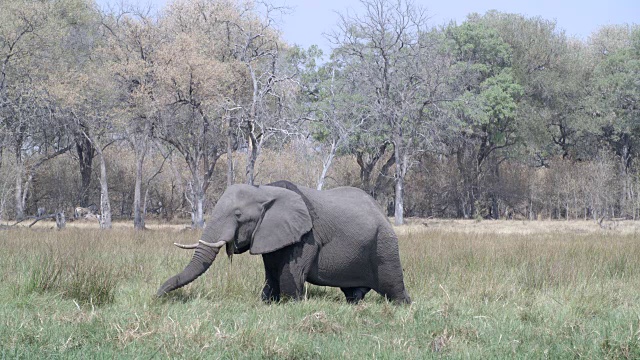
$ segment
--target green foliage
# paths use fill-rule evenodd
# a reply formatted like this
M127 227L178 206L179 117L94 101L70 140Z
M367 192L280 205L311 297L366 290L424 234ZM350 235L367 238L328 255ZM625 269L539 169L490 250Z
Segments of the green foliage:
M320 122L312 122L309 126L310 131L313 139L314 140L320 143L323 143L330 139L331 133L330 129L324 123Z
M613 126L618 133L637 133L639 129L637 120L640 115L640 107L636 106L640 99L640 87L637 82L640 77L640 27L626 30L624 39L627 46L617 49L607 50L596 67L594 74L594 80L597 93L594 98L598 113L609 125Z
M340 62L330 61L318 66L315 61L323 54L317 48L311 47L305 54L306 64L301 76L303 89L302 98L302 111L307 114L313 120L309 121L308 130L313 140L323 145L334 144L338 153L343 154L363 144L362 137L369 136L373 133L372 129L377 126L374 118L369 116L368 102L364 92L358 91L359 80L344 67Z
M451 26L447 28L447 34L453 42L455 56L463 62L471 64L472 68L484 77L491 76L501 71L502 68L510 66L511 62L511 48L502 38L496 29L492 27L478 14L471 14L465 22L458 26Z
M489 119L493 118L499 121L507 121L516 117L517 101L523 93L521 86L515 82L509 68L502 70L498 75L487 79L481 85L482 90L480 95L483 99L483 103L484 111Z
M449 105L458 121L463 137L473 141L478 160L477 171L482 171L479 166L489 154L496 149L515 145L517 137L518 111L518 104L523 93L523 87L517 83L511 68L511 47L500 36L497 30L486 19L473 14L464 24L447 28L447 32L454 45L457 62L454 67L458 73L459 100Z

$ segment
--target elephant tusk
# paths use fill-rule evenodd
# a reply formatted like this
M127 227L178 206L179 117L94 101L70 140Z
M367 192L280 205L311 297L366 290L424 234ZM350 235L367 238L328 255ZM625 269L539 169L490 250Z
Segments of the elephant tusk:
M215 248L218 249L222 247L226 242L224 241L219 241L215 243L210 243L203 240L199 240L199 244L200 243L209 247Z
M198 245L198 243L193 244L189 245L180 244L178 243L174 243L174 245L180 248L185 249L193 249L197 247Z

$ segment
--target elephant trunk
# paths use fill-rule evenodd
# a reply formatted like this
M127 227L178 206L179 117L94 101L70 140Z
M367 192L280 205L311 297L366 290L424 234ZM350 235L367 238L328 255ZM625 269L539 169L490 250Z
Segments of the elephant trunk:
M215 259L221 247L212 246L201 243L195 248L195 252L191 260L183 271L170 278L158 289L157 294L158 297L165 295L169 292L189 284L205 272L211 265Z

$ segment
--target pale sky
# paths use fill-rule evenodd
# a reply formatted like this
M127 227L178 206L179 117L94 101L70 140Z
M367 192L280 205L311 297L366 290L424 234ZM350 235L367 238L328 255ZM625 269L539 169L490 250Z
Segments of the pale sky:
M521 14L530 17L539 16L545 19L556 20L558 27L565 30L567 35L586 40L590 34L602 26L611 24L640 23L640 0L529 0L414 0L416 4L426 8L432 26L445 24L452 20L461 23L469 13L475 12L483 14L489 10L497 10L501 12ZM355 0L271 0L274 5L285 5L293 8L293 12L283 17L280 26L284 39L290 43L299 44L305 49L314 44L320 46L326 53L330 48L330 44L323 35L334 28L338 20L337 12L359 12L360 2ZM159 9L171 0L128 0L129 3L144 5L150 4ZM96 0L101 5L118 2L122 0Z

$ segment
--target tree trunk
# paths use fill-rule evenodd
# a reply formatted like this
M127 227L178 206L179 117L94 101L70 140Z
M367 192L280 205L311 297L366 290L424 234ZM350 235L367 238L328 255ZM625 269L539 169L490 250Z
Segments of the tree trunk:
M377 198L377 194L375 194L375 190L376 189L372 188L371 181L372 174L376 164L384 154L386 150L388 143L385 142L383 145L381 145L376 154L375 154L369 158L366 152L362 151L356 151L356 159L358 164L360 168L360 177L362 185L363 190L370 194L375 198Z
M146 150L144 149L144 145L140 145L137 147L142 147L142 149L137 149L136 153L137 157L136 162L136 172L134 194L134 230L145 230L145 222L144 215L142 211L141 196L142 176L144 159Z
M193 212L193 227L197 229L203 229L205 224L204 223L204 205L205 197L203 192L197 192L196 195L195 204L195 208Z
M395 195L394 224L397 226L404 224L404 201L403 197L404 193L404 178L406 173L408 158L407 160L406 150L402 144L402 130L398 125L396 127L394 143L395 169Z
M337 150L336 141L332 141L331 146L329 153L323 162L323 168L317 184L317 190L322 190L324 183L325 178L332 163L332 161L335 156Z
M254 178L255 164L258 154L258 142L255 133L255 122L257 114L258 92L258 81L255 72L250 62L246 64L250 72L253 87L252 100L250 111L247 121L247 132L249 143L248 159L246 169L246 178L247 184L252 185L254 184Z
M404 179L401 177L397 177L395 184L395 199L394 224L397 226L404 224L403 197L404 183Z
M228 122L227 137L227 186L233 185L234 181L234 176L233 155L233 143L232 138L233 134L232 127L232 121L230 117Z
M177 170L174 169L178 177L182 179L185 184L185 198L189 203L191 208L192 228L196 229L200 229L204 227L204 206L206 198L206 193L210 184L210 180L220 155L215 148L213 158L209 157L206 153L196 157L188 155L186 160L190 170L191 179L188 181L184 180ZM201 175L200 163L204 164L204 174Z
M22 160L21 151L21 147L16 145L16 165L15 202L15 216L18 221L23 219L25 215L24 213L23 190L23 186L22 182L24 173L24 164Z
M61 212L56 213L55 217L57 229L60 230L64 229L66 225L66 221L65 216L63 211L59 211Z
M254 184L255 176L255 164L257 159L258 153L259 148L257 140L255 136L253 126L252 122L249 132L249 140L248 159L246 169L246 176L247 184L252 185Z
M629 170L631 163L631 154L629 142L628 135L622 137L622 142L620 154L621 161L620 168L620 179L622 183L622 190L620 194L620 204L619 204L622 216L628 215L627 207L628 202L632 197L628 195L631 191Z
M101 229L112 229L112 218L110 202L108 188L108 183L106 165L106 160L102 151L97 145L95 148L98 154L100 162L100 183L101 187L100 206L101 210L100 221L100 225Z
M84 137L76 139L76 152L77 152L81 178L81 183L79 205L83 207L88 207L90 200L90 188L92 177L92 162L95 154L95 150L90 140Z
M5 206L7 199L7 194L9 190L10 186L9 187L10 181L7 177L1 182L0 183L0 223L1 223L4 216L5 210Z
M395 156L393 155L389 157L389 158L381 168L370 195L377 200L379 196L383 193L383 190L389 188L394 178L389 175L389 171L395 163Z
M489 195L491 203L491 218L497 221L500 217L499 206L499 200L498 189L500 182L500 178L499 163L495 155L494 155L489 158L493 180L490 189Z
M459 173L462 179L462 188L459 195L459 208L458 212L463 218L468 219L475 215L475 200L473 188L474 188L474 171L470 168L474 168L470 163L466 145L461 145L457 148L456 155L456 161Z

